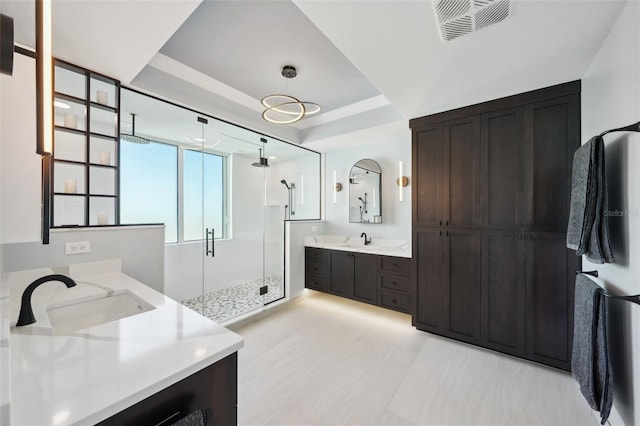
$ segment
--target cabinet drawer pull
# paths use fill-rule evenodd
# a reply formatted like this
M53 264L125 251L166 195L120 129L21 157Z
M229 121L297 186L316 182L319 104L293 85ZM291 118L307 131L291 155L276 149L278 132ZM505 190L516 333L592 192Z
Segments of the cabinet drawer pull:
M397 299L392 299L392 303L397 303Z
M397 286L398 285L397 282L393 281L392 284L393 286Z

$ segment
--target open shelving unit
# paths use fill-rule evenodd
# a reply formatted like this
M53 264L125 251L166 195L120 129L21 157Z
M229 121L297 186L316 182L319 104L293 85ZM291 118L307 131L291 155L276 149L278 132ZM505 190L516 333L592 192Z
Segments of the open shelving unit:
M54 152L52 170L52 187L53 193L51 227L85 226L100 226L119 224L119 145L118 136L120 132L119 114L120 102L120 82L116 80L57 59L54 66Z

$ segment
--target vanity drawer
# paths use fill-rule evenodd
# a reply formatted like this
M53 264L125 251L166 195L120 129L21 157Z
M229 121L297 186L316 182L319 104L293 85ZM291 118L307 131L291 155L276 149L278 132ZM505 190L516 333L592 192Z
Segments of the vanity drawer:
M306 274L305 279L305 287L316 290L325 291L329 290L329 277L327 276L312 274Z
M307 260L313 259L320 260L327 259L328 257L328 250L319 248L307 247L306 246L306 251L305 255Z
M324 275L327 276L329 275L329 259L307 259L305 263L305 273L308 274Z
M384 256L381 263L381 269L383 273L392 273L406 276L410 276L411 264L411 259L398 257Z
M390 292L381 291L379 294L379 305L383 307L389 308L403 312L409 313L410 307L410 297L407 295Z
M388 275L381 275L380 286L383 289L393 290L394 291L407 292L409 288L409 278L405 278L396 276Z

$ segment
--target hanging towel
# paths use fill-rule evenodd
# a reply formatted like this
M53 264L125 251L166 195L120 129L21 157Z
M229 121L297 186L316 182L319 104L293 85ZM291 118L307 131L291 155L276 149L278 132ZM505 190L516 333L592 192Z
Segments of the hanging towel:
M586 255L587 259L593 263L613 263L614 261L609 239L608 218L604 213L608 210L604 150L604 143L602 137L596 136L583 145L574 153L572 173L572 182L571 199L566 241L567 247L576 250L577 255Z
M572 373L579 385L581 392L589 405L594 410L600 412L601 422L604 425L609 416L613 400L612 389L612 373L608 355L606 325L606 306L604 292L593 280L582 274L578 274L576 277L575 294L573 347L572 356Z
M208 418L206 410L201 409L193 412L182 418L176 422L170 426L206 426L208 423Z

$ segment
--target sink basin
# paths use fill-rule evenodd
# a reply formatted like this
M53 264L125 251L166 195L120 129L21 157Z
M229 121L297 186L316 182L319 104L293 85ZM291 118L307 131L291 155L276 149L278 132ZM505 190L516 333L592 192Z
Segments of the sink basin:
M77 331L124 318L145 312L155 309L155 307L147 302L141 299L129 291L123 290L114 293L108 296L94 299L80 301L60 306L51 307L47 309L52 331L54 335L67 335Z

